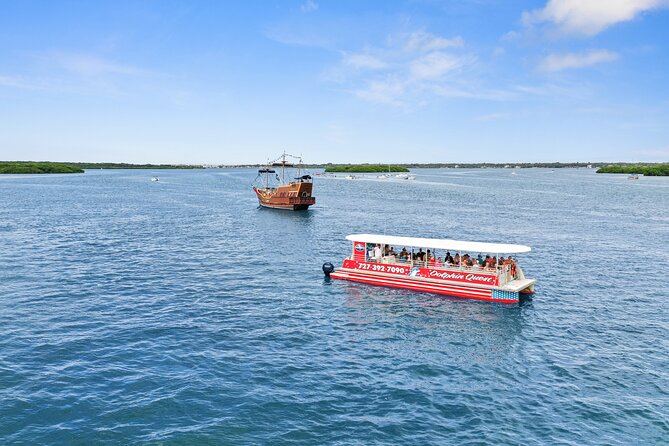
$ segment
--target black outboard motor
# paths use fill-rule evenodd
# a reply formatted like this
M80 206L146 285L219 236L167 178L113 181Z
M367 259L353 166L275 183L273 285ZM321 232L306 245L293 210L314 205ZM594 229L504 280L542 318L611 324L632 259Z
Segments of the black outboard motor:
M333 264L329 262L327 262L323 264L322 268L324 275L325 273L326 278L329 278L331 273L334 272L335 269Z

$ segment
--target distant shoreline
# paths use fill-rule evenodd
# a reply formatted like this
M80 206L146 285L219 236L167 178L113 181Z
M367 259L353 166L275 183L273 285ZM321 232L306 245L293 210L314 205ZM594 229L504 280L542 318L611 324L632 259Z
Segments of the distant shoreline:
M398 165L376 164L348 164L344 165L330 165L325 167L324 171L330 173L380 173L391 172L395 173L400 172L409 172L409 169L403 166Z
M201 165L183 165L161 164L141 164L119 163L88 163L72 162L18 161L0 161L0 174L58 174L83 173L87 169L201 169L205 167Z
M663 163L665 164L643 165L611 165L603 167L596 172L598 173L623 174L651 176L669 176L669 163Z
M538 168L587 168L598 169L597 173L641 174L651 176L669 176L669 163L626 163L596 162L587 163L579 162L570 163L556 162L554 163L408 163L393 164L373 163L342 164L338 163L312 164L305 164L304 168L317 169L322 169L326 172L348 173L383 172L405 172L412 168L438 168L471 169L500 168L515 169ZM49 161L0 161L0 174L40 174L63 173L82 173L87 169L195 169L218 168L261 168L264 164L237 164L233 165L221 164L148 164L116 163L53 162Z

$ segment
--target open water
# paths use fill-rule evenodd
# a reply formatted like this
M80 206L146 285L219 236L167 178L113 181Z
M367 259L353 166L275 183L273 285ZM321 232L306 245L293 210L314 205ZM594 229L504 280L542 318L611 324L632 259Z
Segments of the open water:
M669 440L669 253L669 178L626 179L625 175L596 175L593 170L544 169L504 170L416 170L417 181L316 179L317 206L304 213L259 209L250 185L256 173L250 169L201 171L89 171L82 175L0 176L0 444L298 444L302 445L441 444L666 444ZM518 258L528 276L539 279L535 298L522 305L506 305L324 280L321 269L324 260L339 264L351 249L344 236L357 231L528 244L534 251Z

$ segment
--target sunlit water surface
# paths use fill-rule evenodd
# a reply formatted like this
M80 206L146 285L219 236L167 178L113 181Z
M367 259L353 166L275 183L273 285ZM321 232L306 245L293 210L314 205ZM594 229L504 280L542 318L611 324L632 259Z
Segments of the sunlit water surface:
M250 186L256 173L251 169L191 171L89 171L82 175L0 176L0 439L3 444L480 444L662 444L669 438L668 286L669 252L669 179L598 175L592 170L549 169L497 170L415 170L416 181L316 179L317 206L303 213L259 209ZM533 301L511 306L324 280L320 267L326 260L338 264L351 250L345 234L364 232L528 244L534 251L519 258L526 274L539 280Z

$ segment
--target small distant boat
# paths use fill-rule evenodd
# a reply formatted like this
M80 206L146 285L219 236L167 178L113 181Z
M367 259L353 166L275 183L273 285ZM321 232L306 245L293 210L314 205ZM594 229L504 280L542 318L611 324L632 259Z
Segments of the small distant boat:
M352 175L348 175L344 178L348 180L352 180L356 179L356 177Z
M153 177L152 176L151 181L156 182L160 181L159 180L159 178L157 177Z
M632 180L637 180L641 177L637 174L630 174L627 179Z
M253 189L257 196L260 206L277 209L294 210L307 210L309 206L314 205L316 200L312 195L313 183L311 175L302 175L303 166L301 157L290 155L284 152L278 159L272 162L265 168L259 169ZM297 169L297 175L292 180L286 181L286 170L293 168ZM299 163L293 164L287 162L287 157L296 159ZM272 167L280 167L281 175L280 177Z
M379 179L383 179L384 180L390 178L386 175L379 175L375 178Z
M517 175L517 174L515 171L510 174L512 175Z
M395 176L397 179L408 180L415 180L415 176L410 175L407 173L400 173Z

